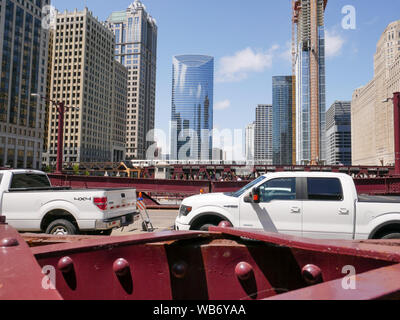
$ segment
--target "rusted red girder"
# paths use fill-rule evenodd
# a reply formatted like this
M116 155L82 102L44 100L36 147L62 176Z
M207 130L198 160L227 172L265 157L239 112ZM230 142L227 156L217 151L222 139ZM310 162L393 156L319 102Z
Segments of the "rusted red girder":
M118 237L67 237L59 238L28 235L24 237L33 247L28 247L22 238L9 226L0 224L0 242L3 246L0 251L0 299L32 299L151 300L251 300L272 298L284 300L295 299L360 299L399 298L400 286L400 258L399 241L317 241L276 234L226 228L212 228L209 233L193 232L169 232ZM342 269L347 266L353 266L356 271L356 282L360 290L347 291L342 285L344 275ZM43 288L44 275L41 270L54 270L55 290Z

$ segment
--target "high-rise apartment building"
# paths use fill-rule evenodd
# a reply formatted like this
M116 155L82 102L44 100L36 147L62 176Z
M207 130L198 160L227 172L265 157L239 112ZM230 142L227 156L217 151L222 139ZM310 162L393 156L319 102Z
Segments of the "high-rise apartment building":
M392 165L395 161L394 134L394 113L392 101L384 102L387 98L392 98L394 92L400 92L400 20L389 24L381 36L377 44L377 49L374 58L374 78L366 85L354 91L351 107L352 125L352 161L354 165L369 165L373 166L382 165Z
M255 127L256 127L255 123L251 123L253 124L249 124L246 128L245 137L245 152L246 160L254 160L255 156Z
M275 165L293 165L293 140L293 117L292 113L293 101L293 76L275 76L273 79L273 86L272 90L273 96L273 161Z
M214 72L214 58L209 56L199 55L182 55L173 57L172 103L171 126L171 160L178 160L196 159L200 160L210 160L212 156L213 106Z
M325 45L324 14L328 0L295 0L294 7L293 21L297 27L297 34L295 42L295 57L296 87L296 159L298 164L316 164L326 160L325 151L325 115L326 109L325 86Z
M46 102L39 99L31 94L46 95L47 86L48 30L42 28L42 6L47 5L49 0L33 1L1 0L0 5L0 64L1 68L0 81L0 166L7 166L15 168L26 168L41 169L44 136L45 110Z
M272 164L273 162L273 124L273 109L272 105L258 105L256 109L255 134L255 160L262 161Z
M64 120L64 162L106 162L123 160L122 152L126 149L122 142L125 138L127 71L124 67L114 60L115 41L113 33L93 16L86 7L83 11L56 13L56 26L54 31L52 68L50 98L55 101L63 102L67 108ZM56 106L50 106L48 122L49 125L47 163L53 166L57 158L58 114Z
M327 165L339 165L352 166L351 156L351 101L335 101L326 114L326 125L327 157Z
M128 68L128 107L126 141L126 155L128 159L145 159L147 150L153 142L154 138L151 133L155 125L155 103L156 81L157 39L158 28L155 20L147 13L146 8L139 0L135 0L126 10L112 13L107 21L108 26L114 33L116 42L115 53L115 59Z

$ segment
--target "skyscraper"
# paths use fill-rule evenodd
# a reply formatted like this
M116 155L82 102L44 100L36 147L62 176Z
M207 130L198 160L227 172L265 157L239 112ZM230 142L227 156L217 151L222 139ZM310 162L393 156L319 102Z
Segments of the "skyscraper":
M275 76L273 79L273 86L272 90L273 94L273 161L275 165L294 165L292 156L293 154L293 119L292 115L293 97L293 89L292 91L293 80L293 76Z
M326 159L325 152L325 115L326 109L325 86L325 46L324 13L328 0L294 0L293 23L297 25L297 35L294 43L295 47L294 57L296 77L296 155L297 163L301 164L305 163L316 164Z
M264 161L269 164L273 164L273 141L272 137L273 133L273 110L272 105L258 105L256 109L255 135L255 160Z
M173 58L172 100L171 129L171 160L178 160L195 159L208 160L212 159L213 102L214 74L214 58L209 56L199 55L181 55Z
M255 128L256 126L254 122L251 124L250 124L246 127L245 140L245 150L246 160L254 160L255 154Z
M115 44L113 33L94 17L86 7L83 11L56 13L56 28L53 35L51 82L50 98L55 101L64 102L66 107L76 107L70 108L65 112L64 125L64 162L106 162L123 160L125 132L127 76L127 69L114 60L114 48ZM46 155L47 164L55 164L57 157L57 140L59 128L57 107L50 106L48 114L48 151Z
M326 119L327 138L326 136L327 144L327 164L332 165L344 165L349 166L352 164L351 155L351 101L335 101L334 103L327 112Z
M391 165L395 163L394 126L394 118L393 101L382 102L388 98L392 98L394 92L400 92L400 20L392 22L388 25L382 34L377 44L376 51L374 58L374 78L364 86L355 90L353 96L351 108L352 118L352 161L354 165Z
M35 94L46 96L47 86L48 35L48 30L42 28L42 6L47 5L50 1L28 1L5 0L1 1L0 26L1 33L0 38L0 64L1 68L0 81L0 166L6 165L16 168L27 168L40 169L44 138L45 108L46 102L30 95Z
M155 20L147 13L146 8L139 0L135 0L126 10L112 13L107 21L109 28L114 32L116 41L115 58L128 69L128 108L126 142L127 148L126 155L128 159L145 159L148 147L152 144L153 140L152 136L146 139L149 132L154 129L155 121L155 101L156 79L157 39L158 28Z

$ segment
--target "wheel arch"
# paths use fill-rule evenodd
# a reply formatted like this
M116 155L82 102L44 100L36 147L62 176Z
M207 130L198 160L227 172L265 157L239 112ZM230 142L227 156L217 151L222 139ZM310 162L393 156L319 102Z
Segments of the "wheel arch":
M207 223L217 223L217 224L223 221L227 221L232 225L233 225L232 221L224 215L220 213L212 212L205 212L200 214L193 218L190 222L190 230L193 230L198 227Z
M66 220L70 222L79 230L79 227L76 219L73 214L66 210L67 209L63 209L59 208L61 209L54 209L46 213L43 217L41 221L40 227L43 232L45 232L47 228L52 222L57 220L62 219Z
M396 231L400 232L400 220L391 220L393 221L388 221L377 226L371 233L368 238L369 239L380 239L376 237L378 237L386 232L394 231L398 230Z

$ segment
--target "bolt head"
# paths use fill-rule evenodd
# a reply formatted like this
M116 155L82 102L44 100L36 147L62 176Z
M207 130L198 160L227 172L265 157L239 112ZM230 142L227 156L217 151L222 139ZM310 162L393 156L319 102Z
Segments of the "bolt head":
M242 262L236 265L235 272L236 276L241 280L244 281L248 280L254 273L254 271L253 267L249 264L245 262Z
M9 247L15 247L19 245L19 243L17 239L13 238L3 238L0 243L0 247L6 248Z
M218 227L223 228L231 228L233 227L230 222L226 221L222 221L218 226Z
M69 257L62 257L58 262L57 267L61 272L66 273L70 272L73 268L73 260Z
M122 276L126 275L129 271L130 269L130 265L127 260L126 260L122 258L115 260L115 262L113 264L113 269L114 273L118 276Z
M175 264L174 264L172 268L172 273L175 277L179 279L183 279L185 276L187 272L188 266L185 262L179 262Z

